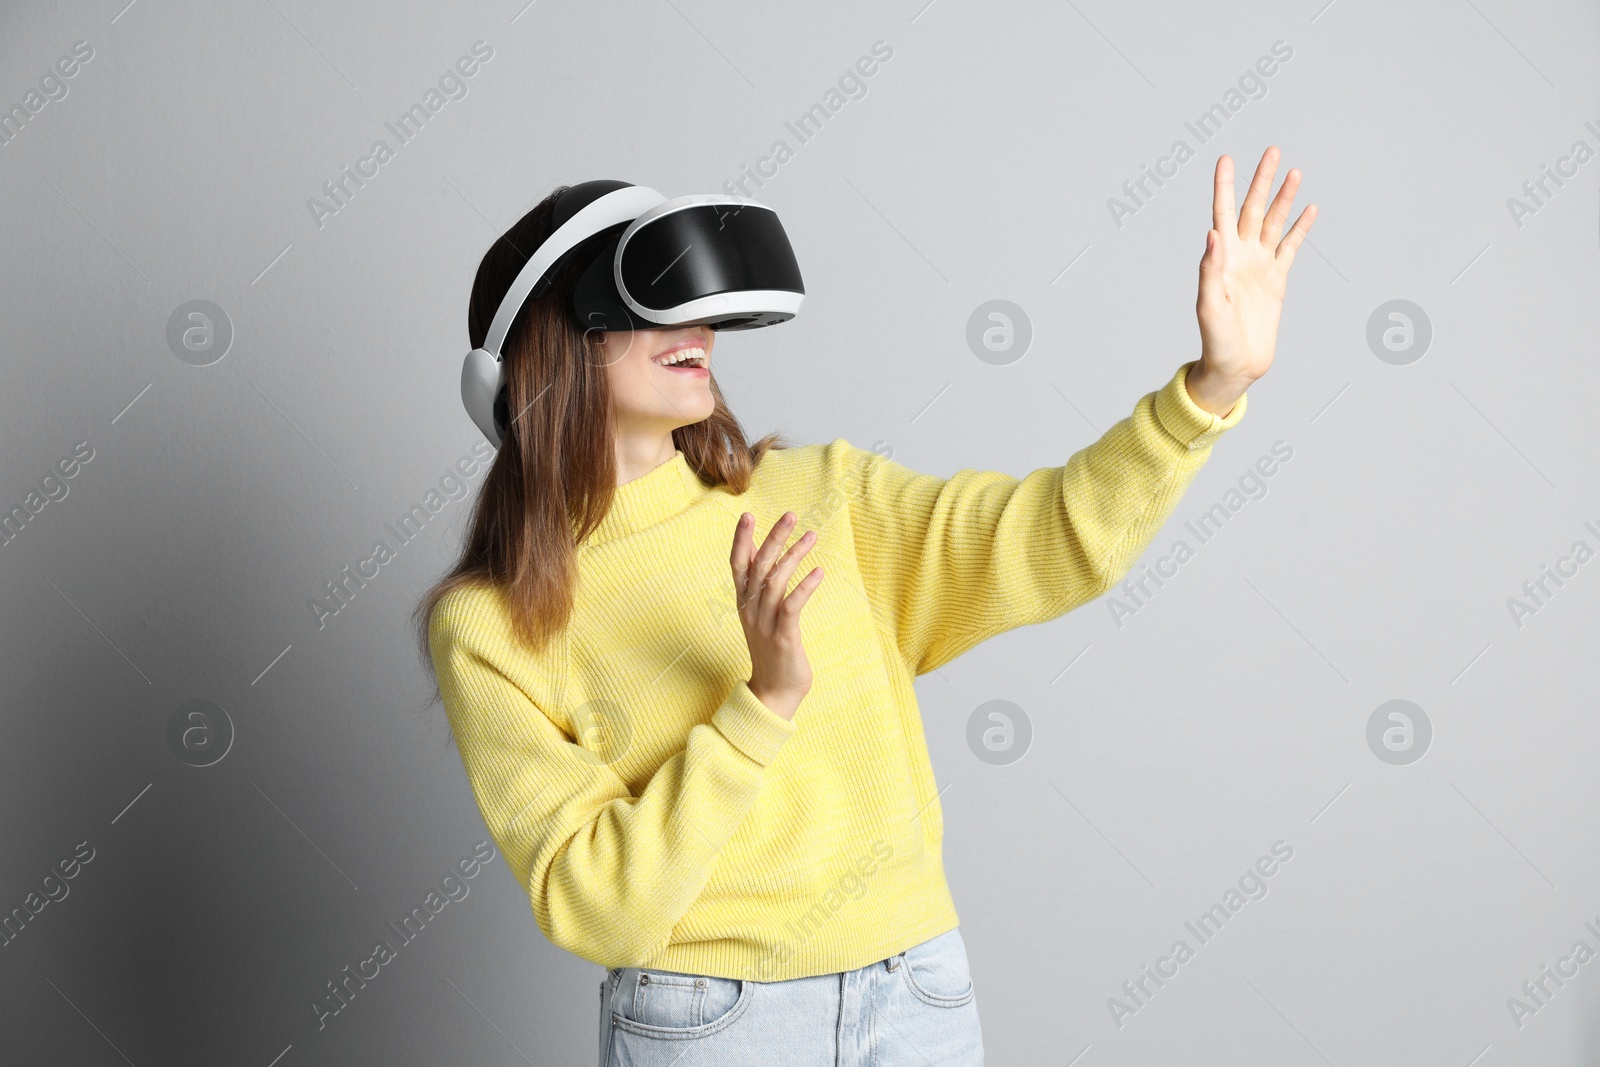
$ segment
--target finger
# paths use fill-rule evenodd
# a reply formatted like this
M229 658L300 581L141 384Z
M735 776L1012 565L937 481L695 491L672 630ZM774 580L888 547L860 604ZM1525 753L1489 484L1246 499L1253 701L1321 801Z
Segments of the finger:
M787 540L794 520L793 512L786 512L774 524L755 556L747 576L744 592L746 601L760 593L762 584L778 551Z
M764 581L761 608L762 615L775 614L781 603L790 578L797 565L815 544L815 531L806 531L773 567Z
M1279 157L1277 146L1269 146L1258 164L1242 207L1238 230L1241 239L1259 239L1261 223Z
M1207 230L1205 249L1202 255L1199 266L1200 273L1204 276L1219 268L1221 255L1219 247L1221 236L1217 229Z
M822 568L818 567L813 569L784 600L781 609L781 617L786 624L793 625L797 623L799 613L814 591L821 583L823 576Z
M735 589L741 606L744 599L743 592L746 586L747 576L754 547L748 531L753 524L753 517L747 512L742 514L735 528L730 556L730 562Z
M762 576L770 570L775 559L782 550L792 531L796 518L792 512L785 512L773 525L763 542L756 556L755 565Z
M1317 208L1314 203L1305 208L1288 233L1279 244L1275 253L1275 259L1286 273L1292 264L1297 250L1308 234L1317 214Z
M734 608L742 609L751 596L746 592L750 584L750 558L755 556L755 543L750 536L750 528L755 525L755 516L746 512L739 520L733 531L733 552L730 556L730 562L733 567L733 592Z
M1237 231L1237 220L1235 213L1232 160L1228 155L1221 155L1218 160L1214 176L1213 228L1224 234Z
M1301 171L1297 168L1290 168L1265 218L1261 234L1261 243L1268 247L1275 247L1281 237L1283 228L1287 221L1301 178Z

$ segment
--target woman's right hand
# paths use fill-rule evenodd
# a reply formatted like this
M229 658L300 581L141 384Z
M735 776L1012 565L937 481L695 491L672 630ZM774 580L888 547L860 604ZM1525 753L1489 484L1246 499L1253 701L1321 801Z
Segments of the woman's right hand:
M791 720L812 684L812 673L803 646L799 625L799 612L824 577L820 566L806 575L791 593L784 595L794 568L815 543L815 531L807 531L781 558L777 558L797 519L788 511L774 525L759 550L755 550L751 531L754 521L751 513L743 513L736 527L730 560L738 610L753 665L748 687L761 703L785 720Z

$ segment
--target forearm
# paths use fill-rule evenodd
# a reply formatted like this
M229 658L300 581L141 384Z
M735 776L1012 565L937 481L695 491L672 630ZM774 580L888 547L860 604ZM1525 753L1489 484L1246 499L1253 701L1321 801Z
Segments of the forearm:
M723 848L754 803L765 781L765 765L794 728L757 702L741 682L708 723L691 728L685 749L662 763L638 796L607 794L602 780L592 781L584 793L567 797L536 831L542 842L531 863L529 886L536 916L553 943L609 966L642 965L661 948L702 891ZM583 820L575 829L558 829L575 816Z
M1194 400L1198 362L1177 373L1159 390L1141 397L1130 416L1120 421L1092 444L1071 457L1064 468L1062 495L1064 523L1089 548L1096 581L1093 597L1118 582L1163 526L1206 461L1215 437L1243 417L1242 392L1211 410ZM1089 598L1077 596L1063 606L1067 611ZM1200 378L1201 388L1213 386L1215 379Z
M850 475L850 511L858 562L876 609L890 621L902 653L918 674L931 670L983 640L1005 630L1052 619L1097 596L1121 577L1162 525L1209 454L1210 442L1244 416L1244 394L1228 405L1227 418L1200 406L1185 390L1194 364L1185 364L1158 391L1141 397L1131 414L1057 468L1040 468L1021 480L994 472L964 470L946 480L920 475L862 450L839 446L837 456Z
M536 919L551 941L585 958L615 966L641 962L660 949L703 888L722 849L744 819L765 783L765 769L797 727L762 705L743 681L735 682L709 719L688 729L682 750L658 763L641 787L619 774L620 760L628 752L627 720L646 709L613 707L616 717L555 722L495 661L507 650L489 646L455 614L436 622L432 643L441 696L471 787L490 833L529 896ZM610 744L599 750L574 741L597 727Z

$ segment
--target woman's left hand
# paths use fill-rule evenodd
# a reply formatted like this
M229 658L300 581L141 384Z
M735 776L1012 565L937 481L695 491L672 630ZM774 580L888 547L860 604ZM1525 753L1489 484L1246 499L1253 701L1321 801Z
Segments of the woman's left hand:
M1283 231L1302 175L1298 169L1290 169L1269 210L1266 202L1279 157L1277 146L1269 146L1261 158L1239 215L1235 216L1232 158L1223 154L1216 165L1213 209L1214 221L1200 265L1197 313L1202 341L1202 355L1187 377L1188 392L1201 408L1225 417L1245 390L1271 367L1289 268L1317 216L1316 204L1308 205L1286 235Z

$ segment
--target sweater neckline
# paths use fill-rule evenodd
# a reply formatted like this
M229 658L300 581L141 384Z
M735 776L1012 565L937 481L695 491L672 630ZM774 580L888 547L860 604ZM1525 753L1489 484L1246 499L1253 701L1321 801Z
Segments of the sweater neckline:
M593 545L608 542L651 527L682 513L710 490L688 464L683 450L677 449L672 458L646 473L616 487L609 510L586 540Z

